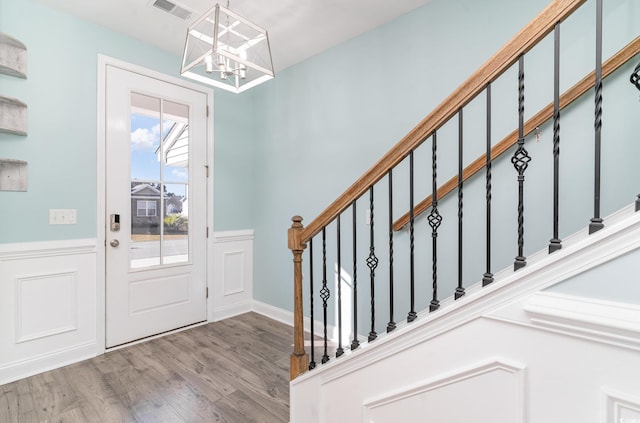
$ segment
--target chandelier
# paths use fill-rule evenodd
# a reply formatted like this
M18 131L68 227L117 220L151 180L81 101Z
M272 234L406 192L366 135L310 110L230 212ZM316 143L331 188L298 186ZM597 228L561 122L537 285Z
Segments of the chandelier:
M182 60L181 75L200 82L237 93L242 92L274 77L273 66L267 31L230 10L227 3L227 8L218 4L198 19L188 28Z

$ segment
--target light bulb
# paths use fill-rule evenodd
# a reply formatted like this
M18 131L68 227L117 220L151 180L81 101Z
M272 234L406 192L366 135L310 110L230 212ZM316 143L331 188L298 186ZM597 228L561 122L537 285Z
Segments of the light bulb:
M204 60L205 62L205 71L208 73L212 73L213 71L213 60L211 55L207 55Z

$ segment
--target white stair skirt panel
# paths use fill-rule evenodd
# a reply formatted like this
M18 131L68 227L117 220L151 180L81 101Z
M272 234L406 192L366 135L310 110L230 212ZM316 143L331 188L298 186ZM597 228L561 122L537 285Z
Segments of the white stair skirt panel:
M0 384L5 383L95 356L97 352L96 287L96 239L7 244L0 245Z
M444 300L441 309L433 313L423 312L412 324L402 323L392 334L383 334L375 341L298 377L291 384L291 423L326 423L338 421L376 423L427 421L450 423L465 421L496 423L576 421L583 423L640 423L640 404L640 306L541 291L629 252L640 251L640 214L628 207L606 219L604 229L590 236L584 231L564 240L562 249L550 255L545 252L530 256L526 267L516 272L508 269L496 276L496 283L484 288L475 285L467 290L467 295L458 301Z

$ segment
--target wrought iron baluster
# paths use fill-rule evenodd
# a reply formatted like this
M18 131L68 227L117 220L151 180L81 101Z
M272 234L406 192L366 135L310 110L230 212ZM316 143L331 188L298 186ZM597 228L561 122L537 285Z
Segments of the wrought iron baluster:
M463 111L461 107L458 113L459 132L458 149L458 220L458 286L455 291L454 297L455 301L465 295L465 290L463 286Z
M554 168L553 191L553 237L550 241L548 253L552 253L562 248L562 242L559 237L559 170L560 138L560 91L559 87L560 71L560 25L558 22L554 29L554 103L553 126L553 146Z
M524 173L527 168L531 158L524 146L525 142L524 133L524 56L521 55L519 59L518 86L519 99L518 103L519 111L519 136L517 144L517 148L511 161L518 173L518 253L514 263L514 270L518 270L526 265L526 257L524 257L524 179L525 181Z
M492 157L491 110L491 83L488 83L486 91L486 175L486 271L483 276L482 282L482 286L486 286L492 283L494 279L491 269L491 211L492 189Z
M315 357L315 344L314 325L315 321L314 316L314 287L313 280L314 282L313 269L313 239L309 239L309 264L310 296L310 321L311 319L310 328L310 346L311 350L310 357L309 370L313 370L316 366Z
M351 345L351 351L359 347L360 343L358 339L358 325L357 316L358 314L357 291L357 225L356 201L352 201L352 216L353 258L353 339Z
M432 298L429 309L432 312L438 309L440 304L439 303L437 289L437 238L438 234L437 231L442 221L442 218L438 211L437 182L437 137L434 131L432 142L432 206L431 211L428 217L428 222L432 229Z
M388 189L389 187L388 197L389 217L388 215L389 237L389 297L390 319L387 325L387 332L391 332L396 328L396 324L394 320L394 288L393 255L394 253L393 244L393 187L392 170L388 170Z
M371 323L371 329L368 336L368 341L371 342L377 338L377 334L375 330L375 270L378 264L378 259L375 255L374 238L374 191L372 185L369 190L370 194L370 242L369 255L367 259L367 265L370 270L370 301Z
M327 302L330 296L330 291L327 286L326 256L326 226L322 230L322 257L323 273L322 288L320 292L320 295L323 302L323 329L324 352L321 361L324 364L330 360L328 353L328 345L327 322Z
M591 234L603 228L604 226L603 220L600 216L601 190L601 139L602 117L602 0L596 0L596 60L595 77L596 81L595 88L595 122L594 126L595 132L595 159L594 182L594 215L589 226L589 233Z
M338 347L336 351L336 357L339 357L344 354L344 350L342 344L342 291L341 287L342 283L341 250L341 238L340 215L338 215L336 223L337 223L337 273L337 291L338 297L337 301L338 313Z
M414 204L414 162L413 151L411 151L409 155L409 169L410 173L409 188L409 200L410 204L409 213L409 228L410 250L410 311L407 317L407 321L411 322L415 320L417 316L417 312L415 310L415 265L414 250L415 246L414 241L414 225L415 221Z

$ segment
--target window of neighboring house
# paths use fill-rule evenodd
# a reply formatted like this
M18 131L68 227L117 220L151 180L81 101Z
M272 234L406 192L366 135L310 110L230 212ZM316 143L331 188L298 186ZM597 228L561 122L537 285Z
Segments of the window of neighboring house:
M156 201L142 200L137 200L137 216L139 217L156 216L157 214L156 205Z

